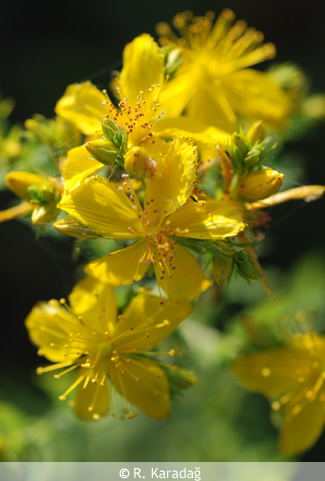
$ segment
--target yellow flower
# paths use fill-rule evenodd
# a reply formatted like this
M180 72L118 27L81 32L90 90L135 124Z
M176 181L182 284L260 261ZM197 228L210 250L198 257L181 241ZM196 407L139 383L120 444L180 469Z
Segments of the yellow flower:
M57 217L58 213L57 204L59 202L63 188L61 181L50 177L46 178L35 174L24 172L15 171L6 175L6 184L9 189L25 201L16 206L0 212L0 223L32 212L32 223L35 225L41 225L45 223L50 222Z
M216 157L216 143L227 146L228 134L216 128L207 126L194 119L183 117L179 119L162 119L164 111L159 99L161 92L165 87L164 78L165 69L162 55L158 46L148 34L143 34L135 39L124 48L123 59L124 65L118 80L118 91L120 99L119 108L115 108L105 91L101 92L89 81L79 84L70 85L63 96L56 105L56 113L72 123L83 133L88 135L101 133L100 119L110 119L126 131L129 149L135 146L143 147L157 162L161 153L167 151L168 146L163 139L172 139L177 136L188 136L192 138L201 150L204 158Z
M134 298L122 315L117 317L117 307L112 289L107 285L98 283L90 278L86 278L75 286L69 297L71 308L65 300L42 302L35 306L25 321L32 341L40 348L39 353L56 364L37 369L39 374L63 368L63 372L54 377L58 378L71 370L78 369L75 381L59 399L65 400L70 392L77 388L75 411L80 418L88 420L96 420L107 413L125 415L129 418L135 417L133 405L139 408L152 418L164 418L170 416L170 392L168 379L162 365L149 356L159 354L155 350L159 342L167 337L193 310L187 302L177 304L170 301L160 304L160 299L154 296L141 294ZM125 399L125 405L119 407L117 392ZM164 354L175 355L173 348Z
M263 34L252 28L247 28L246 22L239 20L234 24L235 13L227 9L223 11L213 26L214 13L209 12L203 17L192 17L191 12L179 13L174 19L173 24L180 33L180 39L173 33L168 24L164 23L158 24L157 29L163 44L169 43L181 51L182 61L173 78L168 82L161 95L161 101L168 116L178 117L184 110L188 115L208 124L220 127L230 132L236 130L238 117L261 119L270 124L279 127L283 126L291 109L290 99L270 75L247 67L252 66L275 56L275 48L273 44L263 44Z
M309 449L316 441L324 428L325 388L325 336L310 332L297 334L283 347L268 349L258 353L241 357L235 360L232 366L233 371L246 388L263 394L271 400L274 416L277 412L283 416L283 420L279 442L279 449L288 455L294 455Z
M125 194L122 187L118 187L107 179L96 176L88 178L63 196L59 206L72 216L55 223L54 227L61 232L76 237L87 236L117 239L141 239L137 243L92 262L86 268L86 272L101 281L116 285L128 284L143 278L150 264L154 264L157 281L170 298L177 300L193 299L209 285L196 259L190 252L175 241L174 237L201 239L221 239L235 235L244 228L242 205L235 202L217 201L195 202L191 200L187 201L196 183L196 174L197 156L192 144L186 140L176 139L170 147L167 153L157 165L157 173L148 178L144 199L143 209L126 175L124 175L126 185L129 189L130 197Z

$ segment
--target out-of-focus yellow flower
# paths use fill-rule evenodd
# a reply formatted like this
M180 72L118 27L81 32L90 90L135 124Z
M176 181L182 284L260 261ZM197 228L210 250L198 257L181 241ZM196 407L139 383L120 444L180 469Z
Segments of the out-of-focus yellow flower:
M302 114L312 119L319 120L323 120L325 116L325 94L315 94L308 97L302 101L301 110Z
M35 225L41 225L50 222L56 218L59 212L57 205L61 197L63 186L60 179L42 177L38 175L30 173L17 171L7 174L6 179L6 186L19 197L23 199L23 203L16 206L0 212L0 222L2 222L22 216L31 212L32 214L32 223Z
M20 126L13 126L5 137L0 131L0 163L8 161L14 160L19 157L22 151L22 145L20 139L22 132Z
M273 414L282 415L283 419L279 443L279 449L288 455L298 454L310 448L316 441L323 430L325 418L324 414L325 402L325 337L312 332L302 333L297 334L283 347L268 349L258 353L241 357L235 360L232 366L233 372L246 388L263 394L272 401Z
M176 139L170 147L167 153L157 165L157 172L147 179L143 208L126 174L124 175L125 183L130 193L130 198L125 194L122 187L118 187L108 180L97 176L88 178L63 196L59 206L72 216L55 223L54 227L61 232L75 237L88 236L118 239L141 239L137 243L92 262L86 268L86 272L101 281L116 285L128 284L143 278L150 264L154 264L157 281L171 299L178 300L193 299L210 285L203 273L196 259L188 250L177 243L173 237L200 239L221 239L235 235L245 227L243 220L243 207L234 201L205 201L195 202L189 199L196 182L197 155L192 143L181 139Z
M26 129L25 136L47 146L50 155L57 167L61 170L66 159L66 155L69 150L82 144L82 137L78 129L73 124L58 116L53 119L48 119L42 115L36 114L31 118L27 119L25 122L25 127Z
M37 369L39 374L63 368L63 372L54 376L58 378L68 372L78 369L76 380L59 399L65 400L69 393L76 389L75 413L81 418L88 420L98 420L100 416L108 414L131 418L136 415L133 406L137 407L153 418L167 418L171 413L169 384L167 376L161 364L151 357L162 353L154 352L158 344L176 329L179 324L192 312L192 307L187 303L175 303L168 301L161 305L160 298L143 294L136 296L121 315L117 319L117 307L112 289L107 285L98 283L89 277L75 286L69 297L71 308L65 300L42 302L35 306L25 321L32 341L40 348L39 353L56 364ZM119 401L115 391L119 393L125 401L123 406ZM175 349L164 353L171 356L175 356Z
M277 127L283 126L292 108L290 99L275 80L269 74L246 68L275 57L275 48L273 44L263 44L263 34L252 28L247 28L246 22L239 20L234 24L235 15L231 10L225 9L213 25L214 14L210 11L203 17L193 17L191 12L187 11L176 15L173 21L174 27L179 31L181 38L176 37L167 23L158 24L157 29L161 41L164 45L169 44L181 51L182 61L176 72L164 89L161 95L161 101L168 116L177 117L183 112L196 119L211 125L215 125L230 132L236 130L238 117L261 119L268 123Z
M128 148L139 146L145 148L150 156L158 161L162 151L166 152L169 146L163 141L179 136L189 136L198 146L204 158L216 156L216 143L226 146L229 134L214 127L209 127L195 119L184 117L177 119L164 119L164 106L160 104L160 95L165 86L164 76L165 68L162 55L156 42L147 34L143 34L135 39L125 47L123 55L123 68L117 83L120 100L119 108L115 108L105 91L101 92L89 81L79 84L70 85L63 96L56 105L56 113L71 122L85 135L101 134L101 120L110 119L120 128L124 130L127 136Z

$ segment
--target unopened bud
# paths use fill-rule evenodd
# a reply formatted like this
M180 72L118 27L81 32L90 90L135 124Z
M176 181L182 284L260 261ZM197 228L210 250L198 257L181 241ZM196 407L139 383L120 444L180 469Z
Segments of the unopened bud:
M5 156L9 159L14 159L18 157L21 154L22 150L22 146L19 142L9 138L5 139L5 140L1 139L2 141L2 150Z
M249 130L247 134L247 138L251 147L252 147L257 143L261 143L264 139L266 134L264 125L262 121L256 121Z
M237 193L239 197L245 198L249 201L253 202L259 200L264 199L276 193L279 189L281 187L284 176L284 174L278 172L271 169L266 169L251 173L242 181L238 189Z
M22 199L29 200L31 199L31 195L30 190L31 186L39 189L47 180L43 177L32 173L15 171L7 174L5 179L6 185L9 189Z
M229 149L230 157L234 160L235 160L237 164L242 165L243 165L245 161L245 157L249 151L249 147L248 142L244 135L238 133L234 133L231 137L231 143Z
M110 119L104 119L106 120L102 120L102 125L103 135L107 141L112 142L114 134L118 131L118 128L114 121Z
M92 156L92 157L105 165L109 166L113 164L119 152L113 143L100 139L99 139L86 143L86 147L88 151Z
M234 263L233 258L226 259L222 259L217 257L215 257L213 261L213 272L214 278L217 284L223 284L230 276L232 272Z
M31 118L32 119L27 119L25 122L25 128L30 131L34 133L37 133L39 124L35 119Z
M127 172L132 176L138 178L142 178L147 170L151 175L156 174L156 162L150 158L147 152L144 148L138 146L134 146L126 153L125 158L124 167Z
M256 280L260 278L257 268L252 259L245 251L241 251L239 252L238 252L235 258L235 262L237 269L238 272L240 276L247 280Z

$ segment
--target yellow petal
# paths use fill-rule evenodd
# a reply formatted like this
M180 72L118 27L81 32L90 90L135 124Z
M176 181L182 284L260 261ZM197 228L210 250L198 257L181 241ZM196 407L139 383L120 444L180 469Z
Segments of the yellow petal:
M53 227L61 233L65 235L68 235L73 237L85 239L90 238L97 238L102 236L98 231L92 231L86 227L76 219L71 216L69 216L54 223Z
M216 144L226 147L228 146L230 136L227 132L202 123L195 118L187 116L183 116L176 118L165 118L156 123L154 127L154 133L163 138L170 138L186 136L187 137L194 141L198 149L200 160L203 161L214 158L218 155L216 148Z
M195 91L192 81L193 78L191 69L180 67L177 72L177 75L164 86L160 95L160 102L167 117L179 117L184 110L187 104Z
M107 179L98 176L94 176L84 180L69 193L63 196L58 206L62 209L66 211L91 230L97 232L99 236L122 239L139 237L143 231L143 227L136 210L132 209L130 200L115 184Z
M237 119L234 111L230 104L228 99L220 85L212 85L205 80L199 79L199 86L189 101L186 110L186 114L196 119L209 125L214 125L228 132L234 132L237 128Z
M292 108L289 98L272 78L268 74L251 69L245 69L240 71L234 72L226 77L223 83L223 87L226 92L226 96L236 112L244 117L258 118L269 124L279 127L284 127Z
M109 99L89 81L68 86L62 98L56 103L55 111L58 115L69 121L83 133L87 135L94 134L96 130L100 128L101 124L101 120L108 112L108 108L102 103L109 101Z
M176 243L173 250L174 254L173 259L173 263L174 269L167 273L163 274L161 271L167 269L165 264L158 265L156 262L155 267L156 277L158 283L171 299L180 302L195 299L198 295L209 287L213 283L206 279L195 257L185 248Z
M147 247L146 242L141 241L130 246L90 262L85 268L86 273L99 281L110 284L112 286L126 285L139 280L143 277L147 270L148 266L145 261L139 262L140 260L145 258Z
M78 358L78 355L69 357L66 356L66 350L64 346L70 342L69 333L69 323L76 321L73 316L67 312L64 308L60 306L59 302L54 300L47 303L42 302L34 307L26 319L25 323L32 341L40 348L43 355L52 362L60 362L72 360Z
M294 414L295 407L299 411L299 405L295 406L291 412L285 416L278 445L280 450L287 455L297 455L309 449L317 440L323 431L324 425L324 404L318 400L311 402L304 400L300 412Z
M169 417L171 413L169 385L166 375L156 362L141 357L133 356L128 363L125 359L121 359L121 367L124 372L114 364L110 367L109 376L113 384L120 394L132 404L138 407L147 415L157 419Z
M178 326L183 321L192 313L193 309L189 303L185 302L178 303L168 300L164 300L162 305L162 298L150 295L146 295L140 294L134 298L124 311L122 317L119 321L119 326L116 335L126 333L122 338L114 343L114 346L118 346L119 350L127 349L130 350L134 346L137 350L154 348L160 342L172 333Z
M156 123L154 127L154 132L161 137L173 139L175 137L187 136L193 140L197 144L198 142L203 144L205 143L209 145L213 143L215 150L217 144L227 147L230 136L228 132L222 130L212 126L209 126L199 121L195 117L183 116L176 118L163 118Z
M196 181L197 156L196 149L191 142L180 138L176 138L170 147L166 155L157 165L157 173L148 180L145 195L145 209L147 210L149 218L153 224L157 224L161 223L163 219L184 204L194 188Z
M67 160L63 166L62 173L64 181L64 185L67 190L71 190L83 180L87 177L91 175L103 167L103 164L90 157L90 155L85 146L83 145L72 149L68 151Z
M29 213L34 209L35 205L34 205L27 203L22 203L18 205L0 212L0 223L22 216Z
M291 368L294 363L295 369L300 371L302 377L308 377L311 367L310 358L307 351L288 348L274 348L256 354L240 357L233 362L232 369L235 375L244 386L250 390L259 392L272 399L279 397L295 385L297 384L297 377Z
M165 157L167 153L170 148L170 143L167 142L161 138L160 138L156 136L154 138L154 144L151 139L152 138L145 140L141 142L141 146L145 149L150 157L156 164L157 165L162 163L165 161Z
M5 179L6 185L9 189L17 195L17 196L26 200L30 200L31 197L28 188L31 186L42 186L46 182L46 178L35 174L26 172L14 171L7 174Z
M195 202L190 201L184 206L165 220L163 225L170 230L170 232L180 236L199 239L219 239L236 235L245 228L244 219L244 210L241 204L232 201L220 200L222 201L207 200Z
M87 382L88 383L85 389L83 389L84 383L79 384L76 396L75 405L75 412L78 417L84 420L90 420L98 419L98 416L103 416L108 413L109 403L109 391L108 382L106 378L103 386L98 383ZM78 374L84 374L81 369Z
M131 178L130 180L129 178L129 182L131 185L133 190L136 191L137 191L142 188L142 184L141 180L139 180ZM119 181L121 182L115 182L116 186L118 187L122 187L123 191L123 192L128 193L129 191L128 187L129 185L129 184L127 185L126 186L124 181Z
M122 91L122 98L127 97L128 103L132 106L136 104L138 96L141 90L146 93L151 86L155 84L162 84L164 80L164 68L163 57L157 44L149 34L142 34L134 39L131 43L127 44L123 53L123 68L120 75L119 84Z
M109 285L101 283L90 277L86 277L74 287L69 297L71 307L74 313L82 317L83 322L93 330L99 333L113 332L117 316L117 308L114 293L112 289Z

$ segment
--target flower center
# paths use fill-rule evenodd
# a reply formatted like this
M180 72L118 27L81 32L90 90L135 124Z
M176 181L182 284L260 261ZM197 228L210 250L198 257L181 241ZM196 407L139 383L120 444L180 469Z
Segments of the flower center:
M112 352L113 348L112 344L111 344L107 342L103 342L98 344L98 352L99 356L104 357L108 357Z

